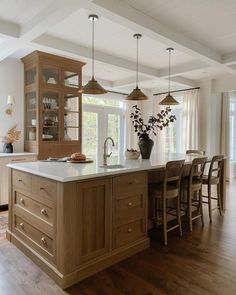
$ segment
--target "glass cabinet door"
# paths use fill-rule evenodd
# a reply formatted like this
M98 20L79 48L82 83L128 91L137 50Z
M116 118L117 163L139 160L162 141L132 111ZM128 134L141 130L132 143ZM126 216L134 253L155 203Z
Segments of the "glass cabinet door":
M44 65L42 71L42 78L44 83L54 85L58 85L59 83L59 69L55 67Z
M36 140L37 126L37 120L36 113L37 115L36 108L37 108L36 101L36 92L34 91L32 92L26 93L26 135L26 140L29 141L34 141Z
M79 88L80 84L79 86L80 79L79 74L71 71L64 70L63 72L63 76L64 86L68 87Z
M79 140L79 116L80 98L78 95L72 94L65 94L64 97L64 135L63 140L66 141L70 141L74 140L75 141Z
M42 127L43 125L42 132L42 140L45 141L58 141L59 139L59 95L57 92L53 92L45 91L44 93L43 91L42 106Z
M25 82L26 86L28 86L35 83L36 81L36 68L34 67L35 68L31 68L25 71Z

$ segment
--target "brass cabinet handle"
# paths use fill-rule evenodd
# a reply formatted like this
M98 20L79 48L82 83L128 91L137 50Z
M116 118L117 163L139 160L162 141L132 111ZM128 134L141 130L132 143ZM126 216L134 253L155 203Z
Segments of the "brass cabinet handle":
M128 202L128 206L132 206L134 204L132 202Z
M45 191L45 188L44 187L40 187L40 191Z
M47 245L47 241L45 237L42 237L40 241L41 241L42 244Z
M133 232L132 231L132 228L128 228L127 231L129 233Z
M41 210L41 214L45 216L47 216L47 212L45 208L44 208L42 209Z
M26 158L19 158L15 159L11 159L12 162L22 161L26 161Z
M24 205L25 205L25 202L23 198L20 198L20 202Z
M23 230L24 228L24 223L22 222L21 221L20 226Z
M23 180L22 179L18 179L18 182L23 182Z

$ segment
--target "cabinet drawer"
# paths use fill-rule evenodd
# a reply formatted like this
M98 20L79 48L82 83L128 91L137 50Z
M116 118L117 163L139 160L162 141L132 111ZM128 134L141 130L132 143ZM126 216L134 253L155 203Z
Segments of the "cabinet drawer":
M136 191L140 191L140 187L146 187L146 173L144 172L141 172L137 173L132 173L120 176L114 177L113 180L113 194L116 195L121 195L124 193L126 193Z
M50 225L53 226L54 222L54 209L47 206L46 205L36 201L18 192L15 192L15 206L19 207L23 210L30 212L31 214L35 215L41 219L42 219Z
M145 226L142 218L134 222L126 224L115 229L113 233L113 248L117 248L127 244L131 242L133 242L145 236Z
M43 197L45 197L51 200L55 201L56 199L56 195L57 191L56 182L43 178L35 176L32 176L32 192L37 195Z
M122 224L126 224L135 220L142 218L144 218L146 214L146 201L144 197L146 195L142 193L136 193L127 198L125 198L114 200L114 212L113 227L116 227Z
M13 170L13 185L18 188L27 191L31 192L31 186L32 180L30 175L19 171Z
M53 261L54 255L54 243L53 239L49 237L31 225L23 219L16 215L13 217L15 218L14 229L15 234L18 236L29 245L37 251L42 254L47 258L48 258Z

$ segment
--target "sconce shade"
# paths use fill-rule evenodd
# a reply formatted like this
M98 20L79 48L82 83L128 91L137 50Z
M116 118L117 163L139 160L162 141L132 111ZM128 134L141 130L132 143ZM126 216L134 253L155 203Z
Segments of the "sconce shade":
M158 104L163 105L177 105L180 103L175 99L174 98L169 92L166 97Z
M133 89L133 91L127 96L126 100L137 100L135 101L143 100L147 100L148 98L138 87L137 85L135 89Z
M8 95L7 100L7 104L9 105L13 105L15 102L14 96Z

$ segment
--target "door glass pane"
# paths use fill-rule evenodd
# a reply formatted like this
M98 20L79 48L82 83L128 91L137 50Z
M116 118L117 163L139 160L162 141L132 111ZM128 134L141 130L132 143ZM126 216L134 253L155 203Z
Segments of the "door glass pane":
M108 136L112 137L113 141L114 140L115 145L116 146L112 147L112 155L113 157L117 157L119 156L120 148L120 115L118 114L108 114Z
M59 97L58 93L54 92L44 92L43 95L42 105L43 113L42 120L43 118L42 126L43 124L43 132L42 137L43 141L58 141L59 139Z
M64 71L64 85L68 87L72 87L77 88L79 87L79 77L78 73L73 72L69 71Z
M75 94L65 94L64 97L64 141L77 140L79 140L79 96L73 95Z
M87 155L91 156L95 156L97 155L98 147L98 114L94 112L88 112L84 111L83 114L83 138L82 140L83 144L82 151Z
M32 84L36 82L36 68L31 68L33 69L26 70L26 85L28 85Z
M36 92L31 92L26 94L26 140L33 141L37 140L36 139L36 124L37 126L36 117Z
M59 82L59 70L56 68L51 67L47 66L49 67L44 67L43 70L43 82L49 84L58 84Z

